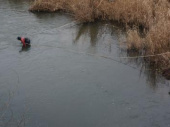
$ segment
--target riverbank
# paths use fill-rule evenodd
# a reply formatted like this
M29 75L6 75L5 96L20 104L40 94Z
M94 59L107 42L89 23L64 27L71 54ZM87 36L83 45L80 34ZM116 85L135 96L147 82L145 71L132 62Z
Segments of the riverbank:
M140 54L145 56L150 55L156 55L153 57L148 57L144 59L156 65L162 70L170 67L170 28L170 4L169 0L125 0L127 1L119 0L37 0L33 2L31 8L30 6L30 11L41 11L54 12L62 10L70 13L74 15L75 19L81 22L93 22L96 20L112 20L117 21L124 24L128 28L127 33L127 41L128 49L135 49L136 52L143 52ZM142 33L139 31L142 26ZM157 55L157 54L165 53L161 55Z

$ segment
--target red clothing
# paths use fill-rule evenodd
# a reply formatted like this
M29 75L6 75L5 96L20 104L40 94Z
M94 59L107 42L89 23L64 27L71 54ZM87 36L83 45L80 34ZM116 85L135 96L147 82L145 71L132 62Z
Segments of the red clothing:
M24 45L22 46L26 46L25 39L26 38L21 37L21 43Z

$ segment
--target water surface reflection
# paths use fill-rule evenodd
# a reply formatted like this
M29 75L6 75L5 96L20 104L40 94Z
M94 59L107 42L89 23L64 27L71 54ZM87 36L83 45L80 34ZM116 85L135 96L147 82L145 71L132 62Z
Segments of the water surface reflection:
M2 124L2 119L0 119L0 125L4 127L6 123L10 123L6 127L18 126L19 123L14 120L25 118L27 122L22 122L22 125L30 127L69 127L128 127L137 126L141 127L170 126L170 112L169 90L169 82L160 76L156 66L147 63L142 59L129 59L124 57L138 56L143 53L127 51L126 45L121 43L125 36L124 30L110 22L102 22L83 24L76 24L71 17L62 13L39 13L31 13L27 11L29 2L25 0L0 0L0 15L0 75L0 96L0 108L9 100L8 91L14 91L15 95L11 100L11 109L7 110L5 109L0 111L0 117L6 112L5 117L4 124ZM19 35L28 37L32 40L32 44L30 48L22 48L16 39ZM24 116L25 110L25 104L28 109L26 113L27 117Z
M143 58L138 58L138 56L142 56L143 54L144 53L132 50L127 50L126 48L126 44L125 42L122 46L122 38L125 38L125 32L123 27L116 26L118 25L118 24L107 22L99 22L95 23L90 23L79 25L75 39L75 44L80 43L79 40L82 36L83 39L84 37L83 42L88 43L87 41L87 37L89 37L90 38L89 43L90 43L89 48L92 49L93 47L93 52L89 51L91 53L96 54L104 54L105 59L110 59L115 60L121 64L125 64L131 66L136 69L139 70L140 75L138 76L146 76L146 83L148 83L153 89L157 88L157 84L163 83L163 84L167 82L165 78L163 77L159 71L159 68L153 63L148 62ZM102 47L106 48L105 49L103 53L103 49L99 49ZM117 39L117 42L113 41ZM120 39L121 41L118 40Z
M31 45L27 45L29 46L24 47L26 46L22 46L21 50L18 52L26 52L30 50L31 49Z

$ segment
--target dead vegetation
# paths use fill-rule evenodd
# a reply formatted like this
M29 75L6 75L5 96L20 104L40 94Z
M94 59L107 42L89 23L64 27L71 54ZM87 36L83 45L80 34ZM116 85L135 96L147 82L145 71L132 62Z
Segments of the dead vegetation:
M125 24L125 26L130 25L131 29L127 31L127 40L128 48L138 50L144 50L146 55L154 55L170 51L170 0L111 0L55 0L35 0L31 7L30 6L30 11L45 11L54 12L60 10L66 11L74 14L75 18L76 19L82 22L92 22L97 19L104 20L112 20L120 22ZM160 64L161 68L168 67L170 66L170 53L168 53L163 55L156 57L149 58L152 62ZM143 36L141 36L139 30L139 26L142 26L143 30ZM131 26L136 26L134 28Z

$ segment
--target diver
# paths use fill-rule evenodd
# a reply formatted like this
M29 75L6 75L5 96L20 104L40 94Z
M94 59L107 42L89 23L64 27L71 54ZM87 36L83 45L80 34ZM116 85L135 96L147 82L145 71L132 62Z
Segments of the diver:
M17 37L18 41L19 39L23 45L23 47L26 47L31 45L31 42L29 38L19 37Z

